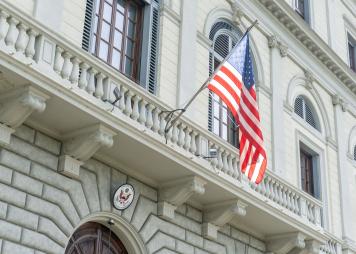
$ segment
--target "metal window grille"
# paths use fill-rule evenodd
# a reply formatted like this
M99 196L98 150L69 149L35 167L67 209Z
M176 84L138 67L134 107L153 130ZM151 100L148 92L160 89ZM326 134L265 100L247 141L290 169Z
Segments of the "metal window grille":
M356 162L356 146L354 146L353 153L353 158Z

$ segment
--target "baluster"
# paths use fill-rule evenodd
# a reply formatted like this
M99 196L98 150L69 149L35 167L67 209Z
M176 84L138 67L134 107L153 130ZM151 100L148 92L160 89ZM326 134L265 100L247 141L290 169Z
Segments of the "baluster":
M147 119L147 112L146 107L147 103L143 98L140 102L140 108L139 117L138 119L139 123L144 124L146 123Z
M58 73L59 74L60 74L62 65L61 67L62 57L63 49L59 46L57 44L55 54L54 66L53 67L54 71Z
M6 37L5 38L5 42L7 46L13 47L16 41L17 35L17 30L16 26L17 26L19 22L16 18L12 17L11 16L8 20L9 26Z
M182 123L179 126L179 130L178 141L178 145L182 147L184 144L184 140L185 136L184 127Z
M319 226L321 225L321 208L317 206L314 206L314 209L315 213L314 211L315 219L315 224Z
M189 147L190 149L191 137L190 132L191 134L191 129L187 126L184 130L184 135L185 133L184 138L185 136L184 140L184 143L183 148L188 151Z
M286 208L289 210L291 210L290 193L291 194L290 190L287 188L286 191Z
M105 75L100 72L100 74L99 72L96 76L97 83L96 81L95 94L94 92L95 97L101 99L104 94L103 84L103 80L105 77Z
M80 61L77 57L73 57L72 60L72 67L73 65L72 69L69 79L72 84L76 84L78 82L79 76L79 65Z
M153 124L152 129L154 132L158 132L160 128L160 124L159 115L160 111L159 108L156 107L153 111Z
M138 119L140 115L139 110L139 102L141 99L141 97L137 95L136 94L133 98L133 110L131 116L131 117L133 120L137 120Z
M162 112L161 111L159 116L160 120L160 126L159 131L158 131L160 135L164 135L165 133L166 121L165 116L166 118L166 113Z
M97 72L96 71L94 68L90 68L89 71L89 76L88 87L87 85L86 90L90 95L94 95L93 94L95 90L95 76Z
M223 151L222 156L222 160L223 164L222 171L227 174L228 174L229 170L228 167L227 155L227 151Z
M268 198L270 194L270 179L267 175L265 178L265 187L266 185L265 190L265 194L264 196Z
M85 63L84 62L80 64L81 71L79 80L79 84L78 85L80 89L85 89L87 86L88 81L87 74L89 66Z
M68 79L71 72L71 66L70 57L71 57L69 53L70 52L65 51L62 55L63 59L64 59L61 71L61 75L63 79Z
M131 104L132 97L134 94L129 90L127 90L125 98L125 104L126 102L124 112L127 116L130 116L132 112L132 102Z
M275 184L275 180L272 179L271 182L271 192L270 199L273 201L275 201L275 196L276 196L275 192L276 194Z
M217 167L220 171L223 167L223 163L222 156L223 150L219 147L217 150L217 156L218 162Z
M191 141L189 151L194 154L196 155L197 149L196 138L197 140L197 132L194 130L192 130L191 135Z
M34 56L36 51L35 50L35 43L36 37L38 34L35 30L31 29L28 32L28 38L29 36L28 42L26 47L25 52L26 57L33 59Z
M211 164L213 167L213 168L217 167L218 163L218 158L217 156L213 156L215 157L211 158ZM213 150L217 151L217 149L215 145L216 144L212 144L211 147L209 144L210 149L208 150Z
M121 111L124 112L125 108L125 98L126 92L129 90L123 85L121 85L120 88L120 95L119 104L118 106Z
M7 31L7 19L9 15L4 11L2 10L0 10L0 40L1 40L6 37Z
M233 169L234 171L233 166L233 158L232 154L229 154L228 157L228 175L233 176Z
M153 108L154 110L154 105L149 103L147 106L147 112L146 127L150 129L152 128L154 123L153 122L154 115ZM153 131L155 131L154 129Z
M301 208L299 200L300 200L300 197L296 195L295 202L295 206L294 204L295 208L295 212L296 214L300 214L301 212Z
M264 197L266 193L266 181L264 178L259 185L261 185L261 193Z
M236 156L233 160L233 177L237 179L240 177L240 171L238 163L238 160Z
M282 188L282 195L283 207L288 208L287 203L287 198L286 196L287 188L288 187L284 186Z
M15 48L18 52L23 53L25 51L27 43L27 36L26 31L28 28L25 24L21 23L19 23L17 27L19 32L18 35L15 45Z
M172 130L172 135L171 139L174 144L177 143L178 139L179 130L178 129L178 125L177 123L171 128Z

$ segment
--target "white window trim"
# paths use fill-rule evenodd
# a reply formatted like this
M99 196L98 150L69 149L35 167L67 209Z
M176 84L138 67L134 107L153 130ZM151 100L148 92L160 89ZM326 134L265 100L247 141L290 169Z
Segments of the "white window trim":
M306 0L306 2L304 2L308 5L306 7L305 5L306 11L305 17L304 21L312 28L314 28L314 16L312 12L314 6L313 0ZM296 11L296 1L298 0L293 0L293 6L292 6L294 11Z
M356 27L352 25L352 23L348 17L345 16L347 15L343 15L344 20L345 34L345 38L346 58L346 62L349 67L351 67L350 64L349 59L350 59L348 47L349 37L349 34L355 41L356 43Z
M327 162L325 153L326 149L317 144L312 140L300 131L301 130L296 129L295 136L296 134L296 148L297 172L298 188L302 190L301 174L300 155L300 143L302 143L316 154L318 155L317 167L319 178L319 184L320 198L311 197L318 200L322 202L323 206L323 210L322 223L326 229L329 229L329 225L331 225L329 220L328 211L328 194L327 185L328 181Z

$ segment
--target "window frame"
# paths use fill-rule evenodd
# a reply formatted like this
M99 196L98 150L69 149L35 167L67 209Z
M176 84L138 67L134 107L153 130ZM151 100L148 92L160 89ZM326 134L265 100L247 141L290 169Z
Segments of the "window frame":
M321 127L320 120L314 106L306 96L302 94L300 94L295 97L293 105L293 114L297 116L297 119L302 119L304 123L306 123L308 127L312 127L312 128L320 133L321 133ZM298 98L302 98L303 116L300 116L296 111L296 102ZM307 120L307 108L309 108L311 115L312 115L315 126L314 126L308 121Z
M352 71L356 72L356 40L348 31L347 36L347 48L348 60L348 64L351 70L354 70ZM352 47L352 53L350 49Z
M294 10L298 15L301 18L308 24L311 25L311 20L310 16L311 8L310 1L308 0L302 0L304 5L304 7L303 14L301 11L299 7L299 1L301 0L294 0L293 3L293 8Z

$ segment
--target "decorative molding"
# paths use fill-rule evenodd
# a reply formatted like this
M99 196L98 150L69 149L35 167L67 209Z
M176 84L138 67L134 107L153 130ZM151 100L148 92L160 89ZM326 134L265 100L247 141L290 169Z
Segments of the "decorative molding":
M332 102L334 106L335 106L339 105L344 113L345 111L346 113L347 108L347 104L344 100L344 99L339 96L338 94L334 94L332 97Z
M305 81L305 87L309 90L313 89L312 88L312 85L315 80L313 73L308 70L306 70L304 71Z
M285 234L275 235L268 237L267 237L266 241L267 245L267 249L269 252L273 252L275 254L283 254L288 253L295 248L300 249L305 248L305 240L306 236L303 234L299 232L294 232L296 233L291 233Z
M70 177L78 177L80 167L83 163L85 161L92 157L99 148L103 146L107 147L111 147L113 144L113 138L116 134L110 129L106 127L101 124L97 124L92 126L69 133L64 135L63 150L63 154L60 158L59 165L59 172Z
M209 206L204 209L203 218L204 225L203 228L203 235L211 239L216 239L217 235L217 230L221 227L228 223L237 215L242 216L246 216L246 210L247 204L239 200L234 200L232 201L217 203L211 206Z
M0 95L0 143L4 145L10 144L11 134L15 132L15 128L19 126L35 111L40 113L44 111L46 107L45 101L49 98L46 94L30 86L25 86L27 87L23 87L11 90Z
M275 35L270 35L268 38L268 44L269 48L273 49L274 48L278 48L281 56L284 57L286 57L288 54L288 46L284 45Z
M306 240L305 243L305 247L303 248L294 248L291 252L290 250L289 254L319 254L320 252L321 243L315 240Z
M159 216L163 217L167 219L174 219L174 212L177 207L185 203L192 195L197 194L204 194L205 190L204 186L207 182L196 176L192 176L190 177L184 178L176 180L170 181L161 185L159 189L159 193L158 198L159 199L158 212Z
M244 15L244 13L240 7L238 5L236 1L232 0L227 0L231 6L232 12L232 23L233 21L234 25L239 26L242 24L241 20Z
M19 126L35 111L40 113L44 111L46 107L45 101L50 98L46 94L30 86L24 87L9 91L0 95L0 103L1 107L0 112L0 122L12 128L15 128Z

